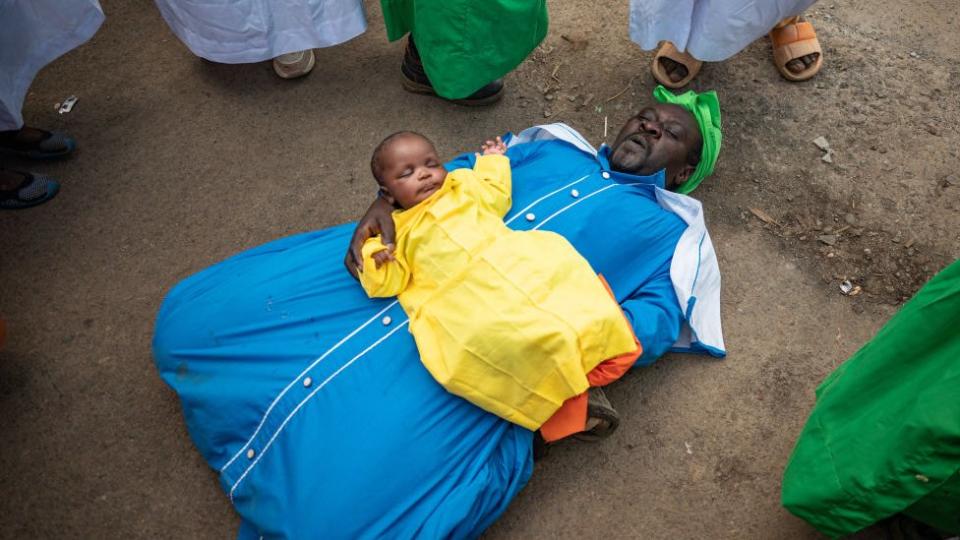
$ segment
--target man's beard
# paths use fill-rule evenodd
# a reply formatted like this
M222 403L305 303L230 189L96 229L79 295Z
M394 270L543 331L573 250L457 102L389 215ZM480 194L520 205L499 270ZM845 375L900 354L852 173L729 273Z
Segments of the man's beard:
M635 136L631 136L622 141L611 153L610 161L611 167L620 172L635 173L643 169L647 159L647 146L641 142L637 142Z

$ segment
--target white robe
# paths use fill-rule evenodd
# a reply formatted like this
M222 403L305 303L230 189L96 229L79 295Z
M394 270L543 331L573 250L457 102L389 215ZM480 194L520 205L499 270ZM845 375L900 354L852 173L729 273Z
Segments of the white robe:
M671 41L679 50L687 52L699 60L712 62L724 60L738 53L755 40L765 35L783 18L800 14L816 0L630 0L630 38L645 50L656 49L660 40Z
M155 0L160 12L172 30L196 56L220 63L251 63L265 61L286 53L336 45L358 36L366 30L366 22L362 0Z
M104 20L104 14L97 0L0 0L0 131L19 129L23 126L22 106L30 86L38 72L53 60L89 40L96 32Z

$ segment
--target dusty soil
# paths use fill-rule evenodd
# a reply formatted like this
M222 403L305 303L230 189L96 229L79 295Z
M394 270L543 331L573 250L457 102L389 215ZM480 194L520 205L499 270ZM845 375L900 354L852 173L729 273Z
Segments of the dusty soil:
M68 130L80 140L82 151L65 163L5 163L61 177L64 189L54 201L34 210L0 215L0 307L12 335L0 358L0 430L6 442L0 456L0 537L221 538L234 535L239 521L186 435L176 398L157 378L149 352L153 318L164 293L178 280L235 252L284 235L356 219L374 190L366 169L370 149L384 134L404 127L429 133L451 155L492 135L554 120L568 122L596 144L611 140L620 124L650 95L649 54L626 38L626 1L552 2L550 36L507 80L510 92L501 103L487 109L466 109L401 91L398 78L401 44L387 44L377 3L370 3L370 30L353 42L319 52L316 71L303 81L277 80L268 64L223 67L194 58L169 32L151 2L103 1L109 19L93 41L50 66L37 78L24 113L31 124ZM870 337L927 278L960 255L958 157L960 10L948 0L851 0L844 3L820 2L809 14L825 48L826 67L814 81L795 85L782 80L772 64L768 42L759 41L729 61L705 66L692 88L719 90L727 137L717 172L699 191L724 274L724 326L730 356L724 361L672 354L651 368L634 372L607 393L625 420L613 438L598 444L563 444L537 465L532 481L487 536L491 538L813 538L819 535L779 506L780 476L820 380ZM71 93L81 97L73 113L57 116L52 106ZM832 164L812 141L819 136L829 141ZM848 279L850 296L839 288Z

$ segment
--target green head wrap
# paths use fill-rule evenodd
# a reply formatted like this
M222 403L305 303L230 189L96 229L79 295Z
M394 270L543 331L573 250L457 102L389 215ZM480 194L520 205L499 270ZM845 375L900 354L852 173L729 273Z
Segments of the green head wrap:
M676 191L682 194L687 194L691 192L708 176L712 173L720 151L722 137L721 128L721 116L718 98L715 91L700 93L689 91L679 96L672 93L662 86L658 85L653 92L654 99L660 103L666 103L678 105L691 113L696 120L702 136L703 144L701 158L695 170L686 182L679 186Z

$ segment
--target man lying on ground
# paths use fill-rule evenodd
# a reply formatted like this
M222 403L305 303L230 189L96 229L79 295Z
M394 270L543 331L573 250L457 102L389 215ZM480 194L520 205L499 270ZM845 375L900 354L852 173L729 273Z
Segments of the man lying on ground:
M180 395L189 432L208 463L219 471L221 483L242 518L241 537L476 537L503 512L532 474L532 432L486 412L438 386L419 360L403 308L393 299L369 299L336 261L349 248L347 268L356 271L363 242L375 233L393 239L390 202L378 200L356 228L350 224L282 239L234 256L183 281L170 292L158 315L153 351L162 377ZM656 103L628 119L613 145L597 150L563 123L535 127L505 138L513 176L512 207L503 220L513 230L544 230L562 234L606 281L643 347L638 365L648 365L670 349L724 355L719 306L720 273L699 202L687 196L713 169L720 146L720 113L715 93L675 96L658 88ZM447 170L473 167L476 157L470 152L445 165Z

